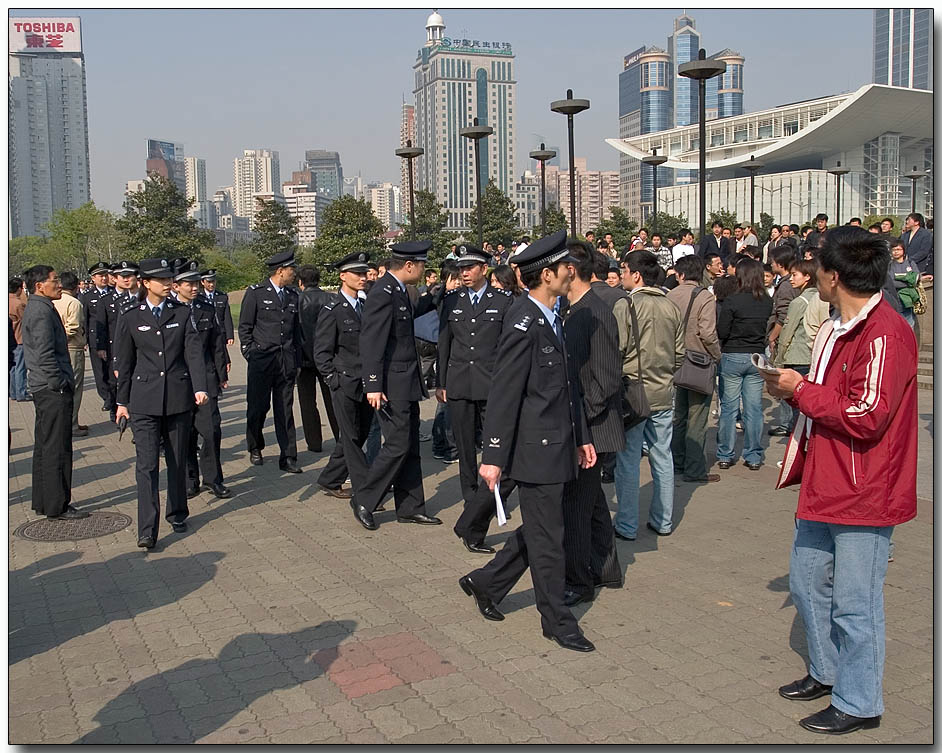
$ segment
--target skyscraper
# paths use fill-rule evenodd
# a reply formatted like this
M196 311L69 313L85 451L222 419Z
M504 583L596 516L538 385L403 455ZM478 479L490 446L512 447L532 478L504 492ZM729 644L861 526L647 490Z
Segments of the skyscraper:
M933 12L931 8L915 9L874 9L874 60L873 83L928 90L933 90Z
M40 234L56 209L74 209L90 201L90 184L85 69L79 18L34 18L10 17L9 21L8 104L10 237Z
M306 150L305 154L304 169L309 170L315 175L317 192L331 199L339 198L342 194L344 185L343 172L339 153L335 151L317 150Z
M618 204L618 185L619 175L617 171L591 171L587 169L586 158L575 158L575 186L576 190L575 207L578 220L577 227L581 234L596 228L602 219L608 219L611 215L610 208ZM570 216L570 191L569 170L559 170L553 169L553 176L557 182L556 189L560 207L566 216L568 225L572 227Z
M208 195L206 185L206 166L205 159L196 157L184 157L185 185L185 194L188 199L194 199L195 203L188 211L188 215L196 220L199 227L206 229L216 229L215 206Z
M398 227L401 208L401 192L399 187L389 182L371 183L363 188L364 199L370 203L373 213L384 225L389 231Z
M167 179L176 186L181 193L186 194L186 175L184 151L183 143L172 142L153 139L148 139L146 143L147 154L146 163L146 173L149 177L153 172Z
M250 228L254 228L254 219L256 208L255 194L280 194L281 187L279 155L278 151L263 149L251 149L243 151L243 156L234 160L234 178L232 202L234 213L238 216L249 218Z
M462 127L471 126L475 117L480 125L493 127L495 133L480 142L482 190L491 179L514 202L516 189L515 116L516 82L514 78L514 57L510 43L468 38L458 39L444 36L445 23L436 11L426 21L427 42L419 51L414 65L415 127L416 134L415 145L424 149L424 155L415 161L417 189L431 191L449 213L448 228L469 229L475 223L470 213L476 199L475 170L473 155L476 147L458 133Z

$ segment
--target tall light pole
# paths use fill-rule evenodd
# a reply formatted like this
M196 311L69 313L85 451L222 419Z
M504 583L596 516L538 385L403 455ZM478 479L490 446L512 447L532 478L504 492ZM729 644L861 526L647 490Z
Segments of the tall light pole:
M652 213L653 219L651 230L652 234L657 231L657 214L658 210L657 201L658 203L657 192L658 188L657 175L658 166L666 162L668 158L666 156L657 154L657 149L653 148L652 155L645 156L642 160L643 163L651 166L653 174L653 209Z
M843 176L850 172L850 169L841 167L841 161L837 161L836 167L827 172L836 176L836 217L835 221L836 225L840 226L841 210L841 189Z
M575 238L578 231L575 210L575 179L573 121L574 115L590 108L590 102L586 99L573 99L573 90L567 89L567 99L550 102L551 111L567 115L569 151L570 163L569 167L570 189L570 229L572 237Z
M904 175L904 177L909 178L912 182L912 192L911 212L916 213L916 183L918 179L925 177L929 174L925 171L921 171L914 165L912 171Z
M414 186L413 163L414 159L424 154L424 150L419 147L412 147L412 140L407 140L406 147L395 150L395 154L408 162L410 209L411 235L413 241L416 240L416 224L415 207Z
M764 167L764 163L757 161L753 155L748 163L741 166L750 173L750 223L755 231L755 178L757 173Z
M494 133L492 127L478 125L478 118L474 118L472 126L459 129L459 135L468 139L474 143L473 149L475 165L477 200L478 247L483 249L483 220L481 178L480 157L480 140Z
M545 197L546 184L545 181L545 163L549 160L556 156L556 152L551 150L546 150L545 143L540 143L540 150L534 150L529 153L530 158L539 161L541 172L541 237L545 237L546 233L546 218L545 214L546 210Z
M705 117L706 81L721 74L726 71L726 63L715 59L707 59L705 50L701 48L697 59L677 66L677 74L698 81L699 107L699 169L698 173L700 221L701 238L705 237L706 219L706 130Z

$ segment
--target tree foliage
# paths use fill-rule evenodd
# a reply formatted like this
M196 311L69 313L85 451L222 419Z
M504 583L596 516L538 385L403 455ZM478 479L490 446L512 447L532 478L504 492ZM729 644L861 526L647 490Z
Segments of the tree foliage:
M628 246L638 227L637 223L629 217L627 211L619 207L613 206L609 208L609 217L601 220L594 231L597 240L603 239L606 234L611 233L615 248L620 251Z
M229 292L243 289L266 278L267 268L250 245L241 245L226 249L217 247L204 251L204 263L207 268L215 269L217 273L217 284L221 290Z
M496 248L498 244L502 244L506 247L510 247L511 243L520 233L517 223L517 211L514 203L493 181L489 181L481 198L482 216L483 240L490 243ZM478 240L477 227L477 202L474 203L471 215L472 227L465 236L476 245Z
M568 225L565 213L553 202L546 207L546 234L550 235L563 229L567 229ZM542 223L538 223L532 230L531 236L535 239L542 237Z
M445 229L448 221L448 214L443 205L439 204L434 194L423 189L415 192L416 239L432 241L433 246L429 254L428 266L438 268L444 258L450 251L450 247L454 241L456 234ZM412 238L411 221L405 221L399 225L403 233L402 238L407 240Z
M331 284L337 280L337 276L328 266L350 252L362 250L371 252L373 260L382 259L386 254L385 244L382 237L386 230L386 226L373 214L370 202L347 195L334 200L324 212L324 218L313 247L306 248L302 257L303 263L312 264L322 269L322 280Z
M256 197L257 205L254 228L256 236L251 245L253 252L263 262L277 254L294 249L297 243L297 220L292 216L284 205L274 200L267 200Z
M760 220L759 225L756 229L760 244L763 245L769 241L771 229L775 222L774 217L764 212L760 212Z
M170 180L151 172L141 191L130 194L124 202L125 216L118 219L116 223L117 229L126 237L127 251L126 255L135 260L160 257L171 258L180 256L201 261L203 249L214 245L215 235L212 231L198 229L196 220L187 216L187 211L196 200L188 199Z
M677 216L664 212L660 211L648 218L647 226L649 230L649 234L656 232L660 233L666 244L666 240L667 236L672 235L679 237L682 230L689 228L689 221L683 213Z
M713 223L717 221L721 222L724 228L728 228L732 229L738 222L737 217L735 212L731 212L724 208L720 208L709 212L706 225L706 232L710 232Z

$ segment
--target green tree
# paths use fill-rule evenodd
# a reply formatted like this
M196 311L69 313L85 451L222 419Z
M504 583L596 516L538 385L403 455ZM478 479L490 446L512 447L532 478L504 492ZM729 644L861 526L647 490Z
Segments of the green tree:
M304 263L312 264L321 268L323 281L327 284L335 284L340 277L328 266L345 255L354 251L363 250L372 252L374 260L385 257L386 249L382 236L387 231L382 222L374 215L370 203L347 195L334 200L325 211L323 221L313 247L307 249L302 259Z
M481 199L482 213L483 241L491 243L496 250L498 243L508 247L517 236L521 234L517 221L517 211L513 202L492 180L488 184ZM477 226L477 203L475 202L470 215L472 227L465 235L476 245L478 241Z
M628 246L638 227L637 223L629 217L627 211L619 207L613 206L609 208L609 217L601 220L594 231L597 240L603 239L606 234L611 233L615 248L620 251Z
M225 249L218 247L205 250L203 254L205 267L217 270L217 284L221 290L229 292L243 289L266 278L267 268L249 244Z
M894 224L892 234L899 237L902 233L905 222L905 215L893 215L883 214L879 215L869 214L864 217L862 221L862 227L866 229L873 224L879 224L883 219L888 218L893 220ZM814 225L813 221L805 224ZM833 225L828 226L833 228Z
M760 219L759 226L756 230L759 238L760 245L763 245L769 241L771 229L775 222L774 217L764 212L760 212Z
M284 205L276 201L257 198L257 209L255 217L255 229L256 236L251 245L252 250L260 260L264 261L277 254L294 249L297 243L297 222Z
M550 235L563 229L567 229L568 225L565 213L553 202L546 207L546 234ZM542 237L542 224L538 223L532 230L532 238L535 239Z
M432 241L433 246L430 252L428 266L438 268L444 258L450 251L450 246L454 241L456 234L445 229L448 221L448 214L443 205L439 204L434 194L424 190L418 190L415 195L416 239ZM404 239L411 239L412 228L410 222L405 222L400 224Z
M128 255L133 259L154 258L158 257L171 258L181 256L202 261L202 249L215 245L215 235L212 231L199 229L195 219L187 216L187 210L194 204L195 199L189 199L169 180L155 173L151 173L145 182L143 190L130 194L124 202L125 216L118 219L115 225L126 238Z
M689 221L682 212L678 217L668 213L659 211L653 216L649 217L647 224L650 233L656 232L660 233L666 244L666 240L667 236L672 235L679 236L681 231L689 227Z
M48 264L58 269L63 268L59 265L57 248L47 238L40 236L21 236L8 241L8 271L10 277L19 276L27 269L37 264ZM87 271L87 267L81 270L83 274Z
M710 232L714 222L718 221L722 223L723 227L732 229L738 222L735 212L730 212L724 208L720 208L709 212L706 225L706 232Z
M50 264L59 270L87 271L88 267L100 258L109 262L119 260L124 252L124 244L116 225L116 217L111 213L97 208L92 201L72 210L59 209L54 212L52 218L45 226L49 241L46 247L47 254L51 254L43 263Z

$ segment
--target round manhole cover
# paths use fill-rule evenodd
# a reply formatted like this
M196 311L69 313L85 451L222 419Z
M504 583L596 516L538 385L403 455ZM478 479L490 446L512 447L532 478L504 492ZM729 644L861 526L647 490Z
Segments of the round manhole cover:
M131 524L130 516L115 512L92 512L87 518L71 520L41 518L21 525L14 531L14 535L31 541L72 541L93 538L119 532Z

